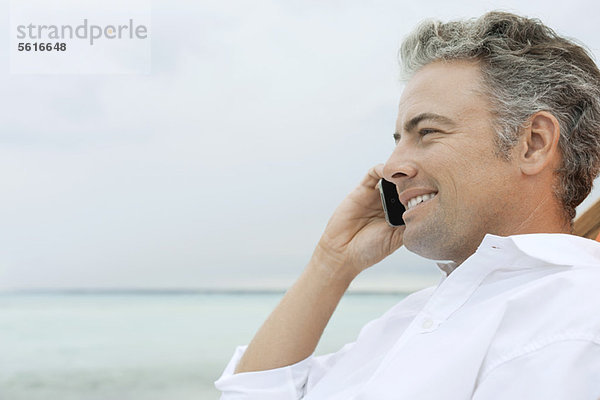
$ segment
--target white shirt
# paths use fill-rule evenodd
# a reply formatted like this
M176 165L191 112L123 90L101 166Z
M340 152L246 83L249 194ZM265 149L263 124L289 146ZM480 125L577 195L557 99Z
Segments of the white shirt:
M214 386L222 392L221 400L241 399L272 400L302 399L309 400L467 399L480 400L497 399L600 400L600 243L568 234L533 234L502 237L487 234L474 254L448 276L444 273L438 285L411 294L385 313L362 328L356 341L331 354L309 357L292 365L260 372L232 374L247 346L240 346ZM453 266L439 263L440 268L446 272Z

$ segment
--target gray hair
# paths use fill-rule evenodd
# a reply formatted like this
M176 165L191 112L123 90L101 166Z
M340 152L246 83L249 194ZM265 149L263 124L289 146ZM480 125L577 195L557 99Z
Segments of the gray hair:
M435 61L470 60L479 62L482 73L483 93L490 99L497 135L498 155L510 160L510 151L518 141L519 133L531 115L539 111L551 112L559 120L560 130L559 146L562 156L562 163L556 172L558 178L553 192L563 206L566 218L571 222L575 216L575 209L587 196L600 169L600 71L584 46L572 40L561 37L539 20L526 18L509 13L494 11L475 19L443 23L439 21L424 21L403 42L399 52L402 70L402 79L407 80L422 67Z

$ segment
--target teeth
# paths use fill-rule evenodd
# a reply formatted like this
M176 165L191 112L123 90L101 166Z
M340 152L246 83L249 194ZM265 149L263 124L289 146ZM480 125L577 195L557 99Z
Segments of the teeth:
M407 204L407 208L410 209L422 202L429 200L435 196L435 193L431 193L425 195L417 196L409 200Z

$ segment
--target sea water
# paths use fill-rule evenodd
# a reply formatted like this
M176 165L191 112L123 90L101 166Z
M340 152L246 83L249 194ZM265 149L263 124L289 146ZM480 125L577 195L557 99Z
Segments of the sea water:
M219 394L213 383L221 374L237 345L248 343L266 318L282 297L283 293L133 293L74 293L0 294L0 400L190 400L219 399ZM358 294L346 293L327 327L316 351L317 355L338 351L345 343L354 341L362 326L379 316L403 298L405 294Z

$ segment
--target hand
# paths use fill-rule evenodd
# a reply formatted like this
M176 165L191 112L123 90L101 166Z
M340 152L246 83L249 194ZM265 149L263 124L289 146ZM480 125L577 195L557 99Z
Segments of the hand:
M341 203L337 208L330 219L321 238L318 243L311 260L328 268L331 273L347 277L352 279L365 269L377 263L395 251L401 246L405 226L392 227L386 222L377 184L383 176L383 164L378 164L370 169L362 181Z

